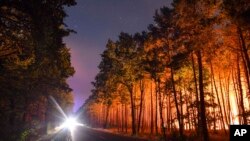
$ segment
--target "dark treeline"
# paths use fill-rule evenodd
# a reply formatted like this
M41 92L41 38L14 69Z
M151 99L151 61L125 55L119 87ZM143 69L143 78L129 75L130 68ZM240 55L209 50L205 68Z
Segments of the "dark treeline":
M72 6L76 4L74 0L1 0L0 3L0 141L31 140L32 136L46 134L49 123L53 123L60 114L49 100L49 96L53 96L64 109L73 105L73 98L71 94L71 90L66 81L66 79L74 74L74 69L71 65L70 60L70 55L69 50L62 41L63 37L68 36L71 31L64 26L66 26L63 21L66 16L64 8L66 6Z
M108 40L105 51L101 55L102 59L99 68L100 70L93 83L94 88L91 95L81 109L83 113L84 119L90 126L114 129L120 132L129 133L133 135L142 134L160 135L165 140L175 136L181 140L193 136L198 140L209 141L209 134L223 133L220 135L228 134L229 124L249 124L249 119L250 85L249 81L250 67L250 62L249 57L250 51L250 20L250 2L243 0L173 0L172 8L164 7L155 12L154 20L154 24L149 25L147 31L132 35L121 32L117 41Z

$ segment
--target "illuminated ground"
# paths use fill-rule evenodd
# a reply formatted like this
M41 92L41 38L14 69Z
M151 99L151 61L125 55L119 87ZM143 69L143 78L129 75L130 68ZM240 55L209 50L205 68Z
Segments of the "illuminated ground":
M106 132L96 130L86 127L78 127L77 130L74 131L73 140L74 141L148 141L144 139L139 139L134 137L130 137L114 134ZM50 139L45 140L48 141L52 140L53 137Z

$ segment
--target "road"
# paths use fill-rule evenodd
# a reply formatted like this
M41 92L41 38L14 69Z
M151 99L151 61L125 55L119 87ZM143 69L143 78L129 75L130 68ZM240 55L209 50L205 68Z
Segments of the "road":
M93 129L86 127L78 127L77 130L74 131L73 137L73 141L148 141L145 139L141 139L133 137L125 136L114 134L107 132L94 129ZM61 140L60 138L59 140Z

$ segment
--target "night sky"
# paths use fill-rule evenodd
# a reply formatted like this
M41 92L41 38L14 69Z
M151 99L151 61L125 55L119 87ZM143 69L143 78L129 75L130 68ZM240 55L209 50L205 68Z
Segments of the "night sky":
M64 39L67 45L71 50L71 60L76 72L74 76L68 79L68 82L73 90L74 97L75 101L74 112L81 106L91 93L92 86L91 83L98 72L98 67L97 67L101 60L100 54L102 53L105 48L106 43L108 39L116 40L118 36L121 31L126 32L131 34L145 30L149 24L153 23L153 17L155 10L167 5L168 7L172 0L77 0L77 5L66 9L68 16L66 19L66 23L70 28L75 30L78 34L72 34L68 37Z

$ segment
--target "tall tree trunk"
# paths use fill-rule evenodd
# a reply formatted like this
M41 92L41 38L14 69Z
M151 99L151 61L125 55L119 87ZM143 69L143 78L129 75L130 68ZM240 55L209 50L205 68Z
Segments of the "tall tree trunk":
M235 72L235 75L232 71L233 76L232 74L232 78L233 84L234 88L233 86L235 93L235 98L237 106L237 109L240 114L240 105L239 107L240 103L239 105L238 91L238 87L236 86L237 84L236 85L237 81L237 72ZM241 118L238 118L238 122L241 123Z
M118 133L120 128L120 123L119 110L119 104L116 108L116 126Z
M194 106L192 106L192 116L191 120L192 118L194 119L190 121L192 121L192 125L193 127L196 131L197 132L198 132L197 129L198 126L195 119L197 118L195 114L196 114L196 111Z
M144 98L144 84L143 80L140 80L140 95L141 93L140 98L140 105L139 110L138 125L137 131L139 134L140 131L142 115L143 106Z
M200 115L201 119L201 126L203 137L203 141L209 141L209 137L207 127L206 116L205 99L203 85L203 71L202 60L201 51L199 51L201 50L197 51L197 57L199 72L199 82L200 98L200 105L201 111Z
M110 108L110 106L112 105L108 104L106 110L105 121L103 127L105 130L107 127L108 123L108 119Z
M172 127L171 124L172 126L171 115L172 111L171 104L171 95L169 95L168 98L168 110L169 108L168 113L168 131L171 132L172 131Z
M221 80L222 82L221 78L222 79L220 75L220 72L219 75L219 82L221 94L222 101L224 114L226 125L229 125L229 123L227 119L227 116L225 104L224 96L222 83Z
M141 133L144 133L145 128L144 130L144 128L145 124L144 126L145 120L145 101L143 102L142 115L141 128ZM146 126L147 128L148 130L148 126Z
M243 119L243 124L247 124L247 120L245 112L244 103L243 96L244 98L242 87L241 79L240 64L239 56L237 56L237 74L238 82L239 92L239 96L240 100L239 101L240 103L241 115Z
M182 125L183 127L184 125L183 118L183 106L182 97L182 93L181 88L179 92L180 96L180 117ZM183 128L184 131L184 126Z
M181 121L181 117L180 112L178 106L177 94L175 86L174 77L174 73L172 67L171 70L171 78L172 86L174 95L174 99L177 115L177 116L179 127L180 140L184 139L183 138L183 123Z
M160 109L159 113L160 112L161 126L163 136L164 140L167 140L166 135L165 126L164 125L163 110L163 100L161 90L160 83L160 79L158 79L158 87L159 101L159 111Z
M216 132L216 112L215 112L215 98L214 97L212 102L213 102L213 118L214 118L214 121L213 121L213 130L214 130L214 134ZM213 77L212 76L213 75L211 70L211 83L210 83L211 84L211 94L214 95L213 90L214 88L213 88ZM210 62L211 63L211 62ZM210 66L211 66L211 65ZM212 69L211 69L212 70Z
M188 128L185 128L189 131L191 128L190 113L189 112L190 104L192 100L192 93L190 93L191 97L190 95L191 99L191 100L187 98L188 96L187 91L185 85L183 89L184 93L184 104L186 104L185 108L187 123L186 127Z
M250 80L249 76L250 74L248 73L248 69L246 63L247 65L246 58L245 60L244 56L242 51L241 54L243 60L243 64L245 77L247 88L247 94L249 105L250 108Z
M152 79L151 81L151 90L150 101L151 105L150 103L151 107L151 126L150 131L152 135L153 133L154 122L152 121L154 121L153 114L154 114L153 109L153 90Z
M239 37L241 44L242 51L244 55L245 60L247 65L248 71L249 76L250 74L250 61L249 57L248 52L245 41L242 31L240 27L238 27L238 31Z
M243 59L243 61L244 65L243 65L245 69L246 82L247 84L248 90L247 94L249 103L250 103L250 76L249 78L250 74L250 61L248 53L248 51L245 40L243 34L242 30L239 26L238 28L239 40L240 40L241 52Z
M132 135L136 135L136 127L135 116L135 112L134 99L133 90L133 86L132 86L128 88L130 95L131 109L131 115L132 121L131 119L132 131Z
M197 106L197 125L195 121L195 123L198 136L200 136L200 134L201 130L199 124L200 126L200 120L201 122L200 115L200 107L199 100L198 87L196 75L195 64L194 59L194 55L193 52L191 57L192 61L192 67L194 80L195 86L195 94Z
M128 130L128 122L127 109L127 104L125 102L125 131L127 134Z
M219 111L221 119L221 120L223 127L225 133L227 133L224 120L223 115L223 113L221 105L219 96L217 87L214 76L213 66L212 61L210 61L210 65L211 73L212 80L214 84L214 87L217 99L217 104L218 102L220 113Z
M124 132L124 115L125 117L124 112L124 107L123 109L124 105L123 103L121 109L122 109L121 122L121 131Z
M226 86L226 91L227 105L228 109L227 107L228 111L227 112L228 114L228 127L230 123L232 123L231 117L232 117L231 107L230 100L230 80L231 72L230 70L227 80L226 78L225 86L226 84L225 88Z
M157 78L154 79L155 83L155 101L156 99L155 104L155 132L157 136L158 134L158 123L157 125L158 121L158 92L157 87L159 86L156 86L160 84L157 84Z

